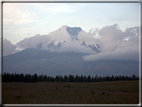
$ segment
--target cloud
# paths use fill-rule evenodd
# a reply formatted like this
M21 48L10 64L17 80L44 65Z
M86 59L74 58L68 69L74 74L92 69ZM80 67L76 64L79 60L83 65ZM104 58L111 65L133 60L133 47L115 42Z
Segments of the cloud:
M16 3L4 3L3 6L3 18L4 16L3 20L4 24L14 23L15 24L24 24L32 22L36 21L34 19L33 21L32 13L29 11L27 11L27 8L24 8L24 4Z
M33 37L26 38L22 40L16 44L15 45L11 43L11 42L6 39L3 40L3 55L5 56L16 53L17 52L21 51L28 48L33 48L35 49L42 48L42 50L48 50L47 45L50 41L50 37L46 35L38 35L40 34L36 35Z
M15 53L16 45L14 45L9 41L6 39L4 39L3 42L3 56L9 55Z
M36 35L36 36L28 38L26 38L23 40L17 43L16 48L17 49L22 50L28 48L33 48L37 49L40 44L40 49L43 50L48 50L52 52L70 52L85 53L97 53L91 50L93 49L83 46L85 45L81 45L81 43L77 41L68 41L61 43L61 47L59 48L58 49L56 45L57 45L59 44L54 44L55 41L52 40L50 36L46 35ZM54 46L50 48L47 46L51 43L53 42ZM58 40L57 37L56 39Z
M87 32L90 33L94 38L99 39L101 38L101 35L100 37L98 33L99 29L97 28L95 29L93 28L89 30L91 31Z
M91 50L93 49L83 46L85 45L80 46L82 45L77 41L71 41L73 42L69 41L71 42L66 42L62 44L62 47L57 51L62 52L72 52L85 53L97 53Z
M131 60L138 61L139 59L139 52L135 51L120 51L116 52L107 52L103 53L95 54L84 56L83 57L84 61L90 61L105 60Z
M47 43L49 43L50 39L50 37L46 35L38 35L40 34L33 36L35 37L26 38L23 40L17 43L17 47L23 49L29 48L33 48L37 49L37 46L41 43L45 44L47 48Z
M37 10L41 11L55 14L56 13L60 13L64 12L62 13L66 12L65 13L69 12L73 12L77 10L76 9L75 6L73 9L71 5L64 3L46 3L48 4L44 3L46 4L42 3L44 4L40 3L39 4L35 3L28 3L28 7L29 6L36 9Z
M121 30L120 30L118 25L116 24L113 25L104 27L97 32L101 38L96 40L99 43L100 47L100 53L92 55L82 57L84 58L84 61L88 61L105 60L137 60L138 62L139 58L139 27L135 27L127 28L124 32ZM125 39L125 38L129 38L127 42Z
M76 7L74 7L64 3L25 3L27 4L23 3L4 3L3 8L3 18L4 16L3 20L4 24L7 24L12 23L17 25L18 24L29 24L29 23L41 21L46 17L46 19L51 18L55 15L59 13L68 13L73 12L77 10Z

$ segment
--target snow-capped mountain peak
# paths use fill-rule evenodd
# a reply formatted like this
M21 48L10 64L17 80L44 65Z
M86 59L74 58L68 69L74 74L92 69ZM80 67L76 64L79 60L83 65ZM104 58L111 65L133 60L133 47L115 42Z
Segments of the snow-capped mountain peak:
M48 44L52 46L49 46L50 48L54 46L54 48L58 46L57 45L60 43L61 45L60 46L64 45L65 42L68 43L75 41L76 41L82 46L86 46L84 47L90 48L94 51L97 51L98 49L98 47L96 41L94 37L88 33L84 31L79 27L71 27L64 25L60 27L59 30L57 30L47 35L50 36L51 40L52 41ZM84 41L86 45L81 45Z
M30 48L34 48L40 50L53 50L61 52L65 52L69 51L90 53L94 52L98 52L99 46L99 44L97 43L95 38L90 34L84 31L79 27L70 27L66 25L63 25L58 29L52 32L47 35L38 35L24 39L23 40L19 42L15 45L14 46L15 51L14 52L20 51L24 49ZM7 40L4 40L5 47L9 42Z
M60 27L59 30L65 29L69 27L66 25L64 25Z

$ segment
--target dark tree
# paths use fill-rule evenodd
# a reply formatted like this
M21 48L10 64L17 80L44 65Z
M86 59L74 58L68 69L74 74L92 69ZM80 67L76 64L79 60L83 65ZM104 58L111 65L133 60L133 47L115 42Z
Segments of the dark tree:
M38 77L36 73L35 73L33 77L33 82L38 82Z
M39 74L39 80L40 82L45 80L44 79L44 78L42 73L40 76Z
M68 82L68 78L65 74L64 78L64 82Z
M87 82L90 82L91 79L90 74L87 78Z
M60 82L60 76L56 76L55 78L55 82Z
M139 77L134 75L130 76L118 75L120 76L107 76L103 77L96 75L95 77L91 77L89 74L88 77L81 75L82 76L75 75L77 76L71 75L71 74L67 76L65 75L64 77L59 75L58 75L55 77L47 76L42 74L38 76L36 73L33 75L29 74L25 74L25 76L23 73L19 74L14 73L16 74L11 73L13 74L7 73L6 72L2 74L2 82L37 82L41 81L40 82L44 81L49 82L94 82L109 81L128 80L139 80Z

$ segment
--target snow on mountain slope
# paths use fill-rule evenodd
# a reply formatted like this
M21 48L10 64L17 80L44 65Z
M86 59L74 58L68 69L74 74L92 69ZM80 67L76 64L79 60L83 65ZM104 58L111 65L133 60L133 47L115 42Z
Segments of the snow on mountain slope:
M96 42L94 38L94 37L91 36L91 35L84 31L80 31L82 32L79 32L78 37L79 42L83 43L83 40L87 46L92 45L90 46L94 45L98 50L98 47Z
M53 45L51 46L57 45L55 46L59 45L59 43L63 45L64 45L65 42L70 42L75 43L72 41L78 41L81 46L83 45L88 48L91 48L93 50L98 50L99 46L96 42L95 40L96 39L91 36L91 35L84 31L79 27L69 27L65 25L61 27L60 28L60 29L50 33L50 34L47 35L50 36L51 40L50 46Z
M15 45L14 44L14 48L12 47L14 50L10 50L8 51L13 51L7 53L8 50L6 50L3 52L7 54L6 55L20 51L21 51L28 48L32 48L40 50L45 50L61 52L69 52L67 51L73 52L90 53L99 52L99 46L96 42L94 37L90 34L84 31L79 27L69 27L65 25L64 25L59 28L59 29L52 32L47 35L39 35L39 34L32 37L26 38L20 41ZM7 45L7 43L4 39L4 43L6 43Z
M59 27L61 28L57 30L48 34L48 35L51 39L51 42L55 43L54 44L54 45L58 45L59 41L60 43L64 43L64 41L68 42L71 41L70 35L69 34L66 29L68 27L66 26L61 26L63 27Z

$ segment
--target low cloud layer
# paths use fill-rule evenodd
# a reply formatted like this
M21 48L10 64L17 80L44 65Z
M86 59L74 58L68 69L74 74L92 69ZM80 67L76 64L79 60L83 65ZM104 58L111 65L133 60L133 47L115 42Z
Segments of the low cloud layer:
M100 53L96 54L93 54L88 56L84 56L84 61L88 61L105 60L134 60L138 61L139 59L139 27L135 27L127 28L124 32L121 30L120 30L118 25L116 24L113 25L104 27L96 32L96 29L93 33L89 32L94 36L97 34L102 38L98 39L97 40L98 44L99 42L100 48Z
M60 48L58 52L72 52L85 53L97 53L91 50L93 49L89 48L88 48L83 45L81 47L81 43L80 43L76 41L71 41L73 42L67 42L63 43L62 47Z
M84 61L89 61L104 60L131 60L138 61L139 59L138 55L139 57L139 53L135 51L134 52L128 51L123 52L119 51L121 52L107 52L103 53L95 54L84 56L83 55Z
M38 35L40 34L33 36L35 37L26 38L23 40L22 40L16 44L15 45L10 42L9 40L5 39L3 41L3 56L5 56L16 53L17 52L21 51L28 48L33 48L37 49L38 45L42 43L45 44L46 44L46 48L47 47L47 43L51 42L50 41L50 37L46 35Z
M35 37L26 38L23 40L17 43L17 47L22 49L31 48L35 48L36 49L39 44L42 43L46 43L44 42L49 43L50 39L50 37L46 35L38 35L40 34L33 36Z

